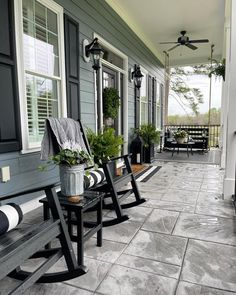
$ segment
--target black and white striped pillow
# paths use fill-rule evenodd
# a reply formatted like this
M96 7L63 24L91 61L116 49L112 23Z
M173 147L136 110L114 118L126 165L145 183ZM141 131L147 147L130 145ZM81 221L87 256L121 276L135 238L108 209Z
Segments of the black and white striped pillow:
M89 171L89 175L84 175L84 189L88 189L93 187L98 184L102 183L105 179L105 176L102 168L98 168L97 170L91 170Z
M23 214L21 209L19 205L13 203L9 203L0 207L0 235L5 233L16 227L22 220L23 218Z

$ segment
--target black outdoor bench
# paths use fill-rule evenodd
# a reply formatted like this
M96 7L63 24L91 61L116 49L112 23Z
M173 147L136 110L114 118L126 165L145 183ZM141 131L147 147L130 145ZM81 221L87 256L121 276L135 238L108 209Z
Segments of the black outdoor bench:
M209 140L209 128L205 127L200 127L196 126L198 127L182 127L181 129L186 131L188 134L189 140L193 141L195 143L191 145L192 149L197 149L202 151L203 152L208 150ZM174 139L172 135L169 133L171 133L170 130L165 132L164 143L164 149L167 148L173 148L173 145L170 143L175 140ZM174 131L177 131L176 127ZM181 147L183 146L178 146Z
M67 228L55 189L54 184L46 187L42 187L6 196L0 196L0 200L9 200L16 197L39 191L44 191L46 195L50 209L52 214L52 218L32 226L22 223L14 229L0 236L0 280L7 276L9 276L22 281L10 294L24 294L25 290L36 282L45 283L49 283L58 282L71 279L86 273L86 268L82 265L78 265L71 242ZM28 258L48 258L37 269L32 272L22 270L21 266ZM67 267L64 271L45 273L64 255ZM60 247L47 249L44 247L49 243L56 238L58 238L60 242Z

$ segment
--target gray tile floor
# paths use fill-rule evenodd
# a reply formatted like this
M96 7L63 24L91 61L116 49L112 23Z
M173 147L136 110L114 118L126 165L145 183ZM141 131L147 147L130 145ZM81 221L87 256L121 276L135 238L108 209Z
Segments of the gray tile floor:
M115 295L150 295L154 294L163 295L224 295L236 294L236 219L231 201L222 200L222 172L216 165L166 162L158 162L154 164L163 166L147 183L139 183L140 192L148 201L137 207L125 211L130 217L129 221L104 229L103 248L96 247L96 239L92 238L86 243L85 262L89 269L87 274L78 278L58 284L38 284L29 289L26 294L45 294L90 295L94 294ZM10 285L17 284L12 279L6 278L0 282L0 294L5 295ZM37 213L29 214L25 222L32 222L32 218L40 219L41 209L37 209ZM53 268L61 270L64 266L64 261L60 260ZM114 212L106 212L105 218L110 218L114 216Z

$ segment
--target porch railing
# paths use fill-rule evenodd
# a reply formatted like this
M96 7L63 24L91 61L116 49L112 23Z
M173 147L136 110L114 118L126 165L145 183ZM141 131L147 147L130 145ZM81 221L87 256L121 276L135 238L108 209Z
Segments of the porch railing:
M219 147L220 131L220 125L165 125L164 128L165 131L167 131L167 129L177 130L179 128L183 129L188 128L209 128L209 138L208 143L209 141L209 147Z

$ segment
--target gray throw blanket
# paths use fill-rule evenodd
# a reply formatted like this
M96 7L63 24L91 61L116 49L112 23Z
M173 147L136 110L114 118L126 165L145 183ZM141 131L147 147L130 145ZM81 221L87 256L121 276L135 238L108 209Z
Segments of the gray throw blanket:
M61 119L53 118L47 118L45 124L45 129L43 139L41 145L41 160L47 160L51 156L55 155L58 151L62 149L83 150L86 152L88 152L84 142L80 128L79 122L69 118L59 118Z

